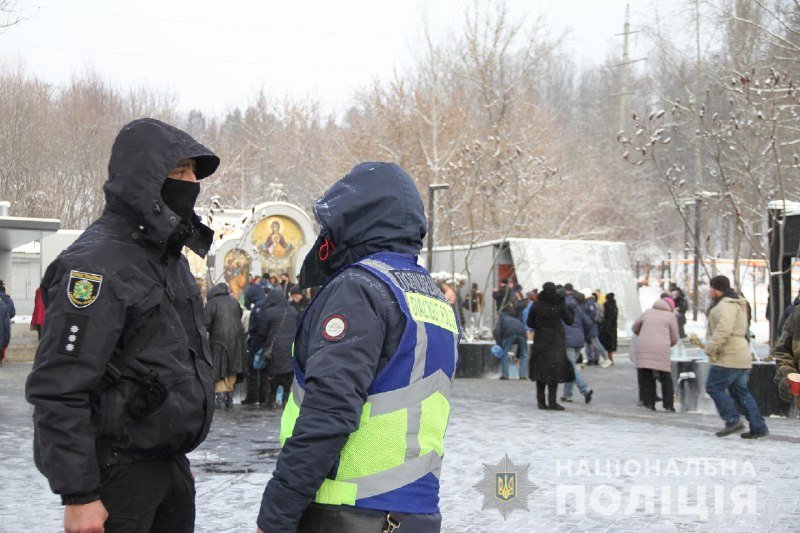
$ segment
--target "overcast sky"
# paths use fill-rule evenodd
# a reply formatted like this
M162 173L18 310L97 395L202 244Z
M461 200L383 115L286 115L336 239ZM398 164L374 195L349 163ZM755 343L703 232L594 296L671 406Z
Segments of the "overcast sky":
M91 69L121 88L143 85L156 90L175 92L182 110L198 108L211 115L250 103L261 88L269 95L318 99L326 110L342 112L350 103L353 92L377 79L389 79L395 70L406 71L414 62L423 20L427 19L440 38L458 27L465 7L472 4L471 0L225 0L139 0L135 2L112 2L105 0L36 1L17 0L16 6L28 19L0 34L0 57L5 63L20 58L31 73L57 86L63 86L72 74ZM636 28L637 10L646 8L645 0L512 0L507 3L515 16L523 16L532 22L538 12L547 11L554 32L564 28L572 30L566 44L581 62L601 62L609 53L620 54L624 19L625 5L631 3L632 30Z

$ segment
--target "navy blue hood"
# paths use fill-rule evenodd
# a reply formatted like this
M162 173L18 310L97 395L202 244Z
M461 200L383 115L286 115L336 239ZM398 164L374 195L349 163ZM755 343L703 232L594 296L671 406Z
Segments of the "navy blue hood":
M302 288L320 285L337 270L366 256L381 251L388 251L415 256L419 254L427 231L427 224L422 201L414 181L404 170L394 163L374 162L364 162L356 166L344 177L335 183L314 203L313 212L321 229L317 241L305 259L300 277Z
M244 299L245 307L249 309L253 304L257 307L263 306L266 301L266 295L262 287L258 284L254 284L250 283L245 290Z
M272 288L266 295L265 303L265 307L283 307L287 305L288 301L286 296L283 290L279 288Z

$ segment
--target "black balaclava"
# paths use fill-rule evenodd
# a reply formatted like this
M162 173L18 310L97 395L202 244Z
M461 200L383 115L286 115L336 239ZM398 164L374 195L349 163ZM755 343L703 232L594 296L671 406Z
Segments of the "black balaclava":
M179 254L185 242L192 236L194 229L192 222L193 209L200 190L200 183L167 178L162 186L161 192L162 198L167 206L180 217L180 222L169 237L167 243L167 249Z
M197 182L193 182L167 178L162 185L161 195L166 205L180 217L181 220L185 225L190 223L196 200L200 191L200 184Z

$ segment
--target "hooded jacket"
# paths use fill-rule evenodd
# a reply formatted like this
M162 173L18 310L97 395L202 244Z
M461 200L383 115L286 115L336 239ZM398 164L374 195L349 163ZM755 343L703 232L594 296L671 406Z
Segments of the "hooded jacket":
M6 306L9 319L14 318L16 314L15 306L12 298L8 294L3 291L0 291L0 299L4 302Z
M188 226L164 203L160 190L170 171L183 159L194 158L197 164L196 176L200 179L212 174L219 162L217 156L182 131L154 119L140 119L125 126L114 141L109 164L109 178L105 185L106 207L101 216L48 267L41 284L47 322L26 387L26 399L34 405L35 447L39 467L65 503L84 503L98 499L99 466L145 458L166 457L191 451L205 439L213 414L212 360L205 328L200 290L179 247L184 244L203 256L209 248L212 232L194 217ZM96 395L114 348L128 344L160 308L161 317L152 338L136 355L118 380ZM142 390L157 383L167 391L165 400L148 413L132 411Z
M567 296L565 299L566 306L574 313L574 321L570 324L564 323L566 346L569 348L583 348L585 345L592 327L592 322L573 296Z
M371 383L395 352L406 325L406 319L390 288L379 278L360 268L340 269L376 252L391 252L412 256L418 256L427 229L422 202L413 180L397 164L370 162L357 165L315 202L313 210L321 233L304 262L301 274L301 287L327 284L312 301L301 322L295 338L295 361L305 376L305 396L291 438L287 440L278 458L276 468L265 490L257 523L264 531L292 532L326 476L334 467L348 436L357 429ZM332 340L324 335L326 320L335 316L344 326L342 337ZM412 531L430 531L409 521L402 525ZM337 512L360 512L342 506ZM439 524L438 514L432 521Z
M214 372L214 379L217 380L244 372L245 344L245 334L241 319L242 310L238 303L231 297L228 287L225 283L219 283L210 289L207 296L207 301L204 311L204 322L209 335L209 342L211 349Z
M719 299L709 311L707 329L705 351L711 363L723 367L738 369L749 369L752 365L752 359L750 355L750 349L747 337L748 333L747 303L745 299L732 292Z
M282 288L272 288L266 296L260 315L260 320L255 332L252 344L255 349L272 346L268 355L269 361L267 368L270 375L276 375L285 374L293 371L292 358L292 350L298 319L296 310L288 304L286 297Z
M0 299L0 348L6 348L10 343L10 317L8 311L8 307L2 299Z
M677 319L670 304L663 299L659 299L654 304L652 308L645 311L632 325L632 330L637 336L635 354L635 361L637 368L657 370L667 372L671 371L670 352L670 347L676 344L679 339L679 333Z

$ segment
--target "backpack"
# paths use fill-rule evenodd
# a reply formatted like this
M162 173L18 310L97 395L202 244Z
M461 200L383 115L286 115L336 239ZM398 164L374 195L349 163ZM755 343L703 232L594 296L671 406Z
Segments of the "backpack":
M598 324L601 324L604 320L604 309L602 305L596 304L595 305L597 310L596 311L594 318L594 322Z

